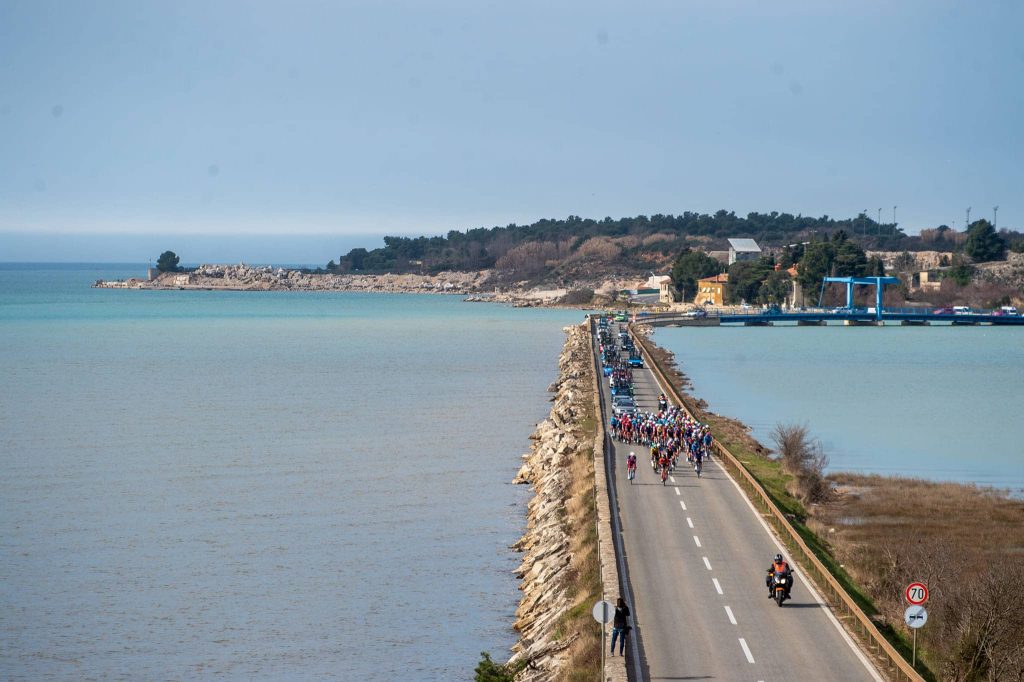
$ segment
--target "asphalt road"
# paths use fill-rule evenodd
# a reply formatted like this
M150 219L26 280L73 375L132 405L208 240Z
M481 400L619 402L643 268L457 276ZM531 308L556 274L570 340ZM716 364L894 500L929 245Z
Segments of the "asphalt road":
M616 490L635 627L631 646L639 642L636 658L627 650L627 669L635 680L634 661L638 660L645 680L882 680L797 570L792 596L780 609L769 597L763 579L774 554L784 552L739 488L715 461L706 463L700 480L684 460L664 486L649 464L649 450L643 446L614 443L612 480ZM641 411L655 411L659 388L649 369L634 370L635 395ZM632 449L639 459L637 477L631 485L625 474L625 459ZM606 378L603 387L606 425L609 418L610 394Z

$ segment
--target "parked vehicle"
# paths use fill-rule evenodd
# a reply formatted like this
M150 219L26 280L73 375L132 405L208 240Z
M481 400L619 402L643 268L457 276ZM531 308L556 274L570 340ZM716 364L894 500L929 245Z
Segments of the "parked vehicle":
M939 315L949 315L954 313L953 307L940 307L942 308L937 308L933 310L932 314Z
M953 306L953 314L958 315L967 315L974 314L970 307L964 306Z
M1019 316L1017 308L1013 306L1003 306L999 309L994 311L992 314L996 316Z
M635 353L631 353L628 361L628 365L633 368L643 368L644 366L643 359L639 354Z

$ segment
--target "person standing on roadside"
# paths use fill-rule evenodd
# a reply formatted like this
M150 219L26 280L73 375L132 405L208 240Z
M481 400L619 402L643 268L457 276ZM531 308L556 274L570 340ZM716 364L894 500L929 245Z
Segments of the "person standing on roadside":
M615 648L616 640L619 640L619 656L623 655L626 638L631 627L628 623L628 619L630 615L630 611L623 598L619 597L616 604L613 622L611 645L611 655L615 656Z

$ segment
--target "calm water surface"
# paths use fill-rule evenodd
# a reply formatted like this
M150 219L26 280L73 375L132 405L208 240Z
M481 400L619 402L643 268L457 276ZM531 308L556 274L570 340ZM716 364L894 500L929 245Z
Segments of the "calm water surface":
M509 485L534 424L548 413L546 386L555 378L564 325L582 319L581 312L513 309L438 296L306 293L154 292L88 289L95 278L137 276L142 266L0 267L0 610L0 676L18 678L185 679L214 676L237 679L469 680L482 649L503 657L515 639L510 626L519 595L512 571L520 559L506 548L523 532L526 488Z
M940 480L968 481L1010 489L1020 494L1024 489L1024 327L777 327L767 328L720 327L657 329L654 340L675 353L682 369L692 381L695 394L705 399L715 412L739 419L753 428L753 435L770 447L770 431L780 422L805 422L831 455L831 469L904 475Z

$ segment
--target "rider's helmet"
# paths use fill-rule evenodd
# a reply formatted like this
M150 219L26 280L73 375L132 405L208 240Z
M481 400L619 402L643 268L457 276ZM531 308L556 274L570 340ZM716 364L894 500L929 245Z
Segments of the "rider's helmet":
M782 563L783 561L783 556L780 554L776 554L774 561L777 563Z
M632 450L629 454L629 456L635 456L635 454Z

